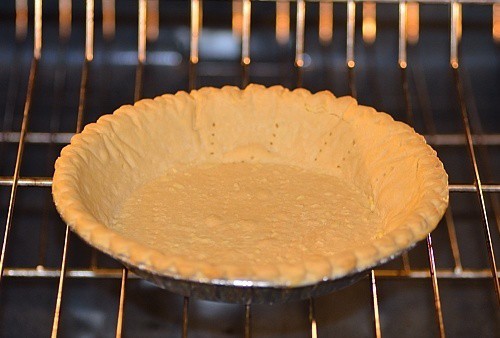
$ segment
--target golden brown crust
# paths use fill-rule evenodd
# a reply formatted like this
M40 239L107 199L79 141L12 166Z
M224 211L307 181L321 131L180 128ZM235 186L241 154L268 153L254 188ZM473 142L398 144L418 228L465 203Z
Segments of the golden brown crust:
M361 106L351 97L337 98L327 91L313 94L303 89L291 91L279 86L268 88L251 84L244 91L235 87L205 88L189 93L183 92L140 101L133 106L123 106L112 115L103 116L95 123L88 125L81 134L75 136L56 162L53 183L53 195L57 209L66 223L88 243L126 263L157 274L203 282L248 280L257 285L294 286L314 283L321 280L338 278L370 267L412 246L436 227L448 204L447 175L435 153L412 128L368 107ZM209 162L225 162L244 156L265 160L268 153L279 156L286 163L299 163L306 167L319 169L352 182L373 200L374 205L385 218L384 230L376 234L370 245L364 245L331 257L321 257L299 264L267 264L253 267L233 265L216 266L186 257L167 256L156 250L129 239L108 228L118 204L142 184L158 176L175 163L186 164ZM151 156L159 152L164 156Z

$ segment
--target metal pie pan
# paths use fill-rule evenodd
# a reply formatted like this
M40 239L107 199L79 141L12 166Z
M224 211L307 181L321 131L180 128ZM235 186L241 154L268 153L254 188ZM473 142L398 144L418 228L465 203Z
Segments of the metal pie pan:
M213 280L209 282L204 282L192 280L175 278L171 276L158 274L123 262L128 269L140 277L151 282L159 287L180 295L205 300L220 302L243 304L264 304L285 303L318 297L341 289L351 285L365 277L370 270L387 262L399 256L403 253L413 248L415 244L393 255L382 259L373 265L362 270L352 272L350 274L333 279L326 279L314 284L303 285L295 287L277 286L273 286L271 282L262 282L217 280Z
M216 301L239 303L276 303L315 297L344 287L363 277L368 270L385 262L399 254L415 241L423 238L436 227L448 203L447 175L435 153L413 129L372 108L359 105L351 97L337 98L327 91L313 94L305 90L291 92L284 88L253 85L242 90L232 87L202 89L188 93L161 96L153 100L144 100L132 106L123 106L112 115L106 115L74 137L56 161L52 189L55 204L64 221L89 244L121 261L140 276L178 294ZM119 207L131 193L169 168L189 164L239 162L241 156L249 156L255 162L266 161L259 135L241 139L241 132L250 132L248 125L262 126L263 137L283 119L291 119L287 130L282 125L283 143L283 163L296 164L302 161L311 161L311 168L328 168L345 161L344 150L348 153L356 145L355 159L338 173L342 178L357 181L371 191L373 207L388 211L377 229L367 229L371 242L356 243L355 237L347 232L341 236L351 250L325 258L326 252L318 255L313 245L309 249L307 259L292 264L278 260L261 265L255 264L256 271L239 269L243 264L254 264L247 259L233 262L226 266L206 258L199 260L191 250L160 250L149 240L125 233L111 224ZM302 149L311 146L321 153L323 145L317 138L304 135L333 135L333 131L338 131L338 144L328 143L332 152L319 167ZM212 158L206 143L198 141L199 129L209 138L216 119L224 119L226 123L216 157ZM220 102L230 102L235 105L253 107L262 94L273 103L257 116L252 108L245 111L245 119L228 108L218 115ZM140 214L132 225L136 231L142 231ZM192 129L195 116L205 117L198 128ZM288 115L291 101L301 114ZM303 135L296 130L305 123L309 126ZM258 147L251 151L245 148L255 140ZM315 235L334 236L319 228ZM170 237L157 239L170 247ZM278 106L281 110L274 115L267 114ZM197 112L197 107L207 107L206 113ZM195 240L196 233L192 231L185 235ZM145 209L144 213L169 211ZM365 128L373 128L373 135L365 133ZM229 246L223 251L230 253L234 248ZM172 134L164 128L171 125ZM174 131L187 138L181 139ZM398 170L395 163L402 163ZM354 178L361 171L367 172Z

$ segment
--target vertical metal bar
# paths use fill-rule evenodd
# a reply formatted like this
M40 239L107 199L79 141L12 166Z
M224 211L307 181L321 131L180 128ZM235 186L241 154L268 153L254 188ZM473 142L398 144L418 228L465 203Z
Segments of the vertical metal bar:
M362 23L362 31L363 41L369 45L373 44L376 39L376 3L372 2L364 2L362 5L363 12Z
M199 32L200 36L202 35L203 21L203 0L200 0L199 13Z
M497 266L491 236L490 226L486 209L484 193L478 166L472 136L465 96L460 74L457 46L458 35L457 28L458 22L460 18L458 3L454 2L451 5L451 20L450 29L451 35L450 39L452 48L450 54L450 61L453 71L460 108L461 115L466 138L468 151L472 164L475 180L476 191L482 218L484 237L487 248L488 256L497 300L500 306L500 282L498 277Z
M28 24L28 7L27 0L16 0L15 5L16 15L15 20L16 34L16 38L18 41L26 39Z
M309 302L309 320L311 327L311 338L317 338L318 334L317 333L317 325L315 313L314 303L314 299L310 297Z
M191 23L190 46L190 52L189 75L189 89L191 90L196 87L196 74L197 66L196 66L199 61L198 47L199 43L200 29L200 23L201 21L200 16L201 10L200 5L201 5L199 0L191 0Z
M329 2L320 2L319 13L319 37L320 41L323 45L327 45L332 41L333 35L333 3Z
M121 338L122 336L123 327L124 309L125 300L126 288L126 283L128 275L128 271L125 267L122 271L122 276L121 280L120 293L119 304L117 320L116 333L116 338Z
M407 66L407 55L406 42L407 34L406 30L407 24L407 5L405 0L404 0L399 3L399 41L398 46L399 44L398 62L401 69L405 69Z
M413 76L416 85L417 95L422 110L424 123L429 134L436 135L437 131L432 115L430 100L424 77L423 77L421 68L417 63L417 66L412 67L414 78ZM455 225L453 219L451 205L449 205L445 213L445 217L452 254L454 258L454 272L459 273L463 270L462 266ZM418 40L418 33L417 38Z
M400 63L400 67L402 79L402 86L405 102L405 110L407 122L408 124L413 125L414 123L413 108L412 110L411 96L409 92L409 83L408 78L407 65L406 61L401 61Z
M348 68L354 68L355 64L354 53L355 29L355 17L356 5L354 0L348 0L347 5L347 28L346 51L346 63Z
M252 334L251 325L251 305L252 304L249 303L245 304L245 330L244 337L247 338L251 338Z
M82 73L80 86L79 99L76 127L76 133L80 133L83 127L83 117L85 109L85 100L89 65L93 58L93 52L94 16L94 0L86 0L86 29L85 52L85 59L82 68ZM58 334L61 311L62 298L67 267L67 255L69 243L70 231L69 226L66 227L61 265L61 269L56 300L51 337L56 338ZM92 36L88 36L90 33Z
M64 40L68 39L71 33L72 13L72 4L71 0L59 0L59 33L60 39Z
M69 38L71 34L72 16L72 0L59 0L59 40L63 42L63 47L66 48L66 43Z
M85 57L84 68L87 67L87 62L93 61L94 29L94 0L87 0L86 5L86 32L85 39L86 37L85 48ZM97 267L98 253L96 249L91 249L91 268L94 269ZM81 112L79 109L77 120L77 129L82 130L83 128L83 109ZM81 95L82 93L82 87L80 87L80 101L85 97ZM85 85L86 87L87 75L87 71L85 71ZM84 103L80 102L79 106L83 107ZM82 71L82 84L83 82L83 73ZM89 25L90 20L93 24Z
M287 0L277 0L276 3L276 23L275 30L276 38L277 42L281 45L287 44L289 40L290 32L290 2Z
M65 234L61 266L61 273L59 278L59 282L55 308L53 324L52 333L51 337L57 337L58 333L60 313L61 306L62 300L62 295L67 267L67 256L69 241L70 234L70 230L67 225ZM88 74L88 66L90 61L86 59L84 62L82 69L82 74L80 86L79 102L77 118L77 122L76 133L80 133L83 128L83 119L85 104L85 99L87 82ZM92 1L94 0L87 0Z
M60 316L62 300L62 295L64 287L65 278L67 267L67 255L69 243L70 231L69 226L66 226L62 257L61 266L61 271L59 279L58 290L56 300L56 304L54 314L53 324L51 337L54 338L58 336L58 333ZM84 59L80 88L80 94L77 119L77 124L76 133L80 133L83 127L83 118L85 102L86 87L87 83L88 71L88 65L90 61Z
M197 64L194 64L190 62L189 64L188 75L189 77L188 82L188 86L189 90L192 90L196 88L197 67Z
M147 9L147 0L139 0L138 26L138 62L142 64L146 59L146 42L147 34L146 36ZM136 97L135 99L137 100L140 98Z
M20 169L23 157L25 143L25 139L29 122L29 115L31 107L31 103L33 94L33 89L37 71L38 63L38 59L34 58L31 64L28 83L26 99L23 111L23 117L18 148L13 176L13 180L11 188L8 210L7 217L2 246L0 260L0 282L2 281L7 247L9 236L11 230L14 208L19 178Z
M251 23L251 0L243 0L243 6L242 29L242 42L241 63L244 65L249 65L251 61L250 54L250 45Z
M466 95L466 99L469 105L469 109L471 116L472 128L476 129L475 130L476 134L484 135L484 132L481 123L477 107L476 101L473 94L470 78L464 70L461 71L465 79L465 92L470 95ZM478 147L480 157L483 161L485 170L483 176L487 179L492 179L493 176L491 170L491 166L490 157L487 150L487 146L483 144L479 144ZM498 231L500 232L500 203L498 194L490 194L491 202L494 218L496 221Z
M355 32L355 23L356 5L354 0L348 0L347 5L347 26L346 49L346 63L348 70L348 74L350 90L353 97L357 97L355 82L354 74L355 60L354 54Z
M347 59L346 61L349 73L349 86L351 90L351 95L356 99L357 94L353 71L355 66L354 53L354 34L355 12L355 5L353 0L349 0L347 7L348 20L347 25ZM371 295L374 313L374 332L376 337L380 338L381 336L380 316L379 311L377 289L375 275L372 269L370 273L371 278L370 281Z
M183 305L182 324L182 338L187 338L188 327L189 303L189 297L185 296L184 298Z
M139 0L138 19L138 62L136 72L134 95L134 101L140 100L142 93L142 82L143 66L146 60L146 50L147 28L147 15L149 2L146 0ZM126 294L126 287L128 275L128 269L123 267L120 288L120 293L118 310L116 332L116 338L122 338L123 326L124 310Z
M374 315L374 323L375 337L380 338L381 336L380 318L379 311L378 302L377 289L375 275L373 270L371 270L371 286L372 296Z
M477 196L481 212L484 234L493 281L497 299L500 306L500 283L497 274L497 268L494 250L492 244L490 227L486 209L484 193L478 166L472 138L472 134L468 114L467 107L465 101L465 97L458 67L458 61L457 59L456 69L454 66L453 70L460 107L461 115L466 137L468 150L473 168Z
M159 35L159 0L149 0L147 5L148 9L146 23L147 21L146 33L148 41L156 41Z
M35 22L33 58L31 63L28 82L25 104L23 110L23 116L17 153L9 201L7 217L0 257L0 282L2 281L5 264L5 260L8 241L11 228L18 184L24 150L26 134L28 130L33 91L39 60L41 56L42 38L42 0L36 0L34 18Z
M250 64L251 59L250 58L250 42L251 8L251 0L243 0L243 7L242 30L242 51L241 60L242 64L246 65Z
M85 59L88 61L92 61L93 59L94 35L94 0L86 0L86 32L85 55Z
M94 270L98 268L98 255L99 253L97 249L93 248L92 247L91 252L90 267L93 271Z
M35 59L40 59L41 55L42 41L42 0L35 0L35 5L34 16L35 14L34 23L34 55Z
M140 100L142 96L143 84L142 85L143 72L144 64L141 62L137 65L136 70L136 82L134 90L134 101L136 101Z
M58 336L58 332L60 319L61 308L62 298L62 293L64 284L64 280L66 271L66 265L68 245L70 230L68 226L66 226L65 236L64 243L62 258L61 269L61 273L59 279L58 291L56 298L56 304L54 314L53 323L52 327L51 338L55 338Z
M403 268L405 272L409 273L411 269L409 256L407 252L404 252L402 255Z
M451 7L451 18L450 41L450 64L452 68L457 69L459 65L458 60L458 31L459 9L459 5L456 0L452 0Z
M297 71L297 87L302 87L303 76L304 56L304 51L305 29L305 13L306 9L304 0L297 0L297 7L296 30L295 58L294 63L296 67Z
M104 38L109 40L114 38L115 32L115 0L102 0L102 24L103 34Z
M407 6L406 1L399 2L399 28L398 51L398 63L401 70L403 91L404 93L405 104L407 119L407 123L413 126L413 110L411 104L411 97L409 91L409 84L406 67L407 69L407 33L406 29L407 25Z
M418 56L416 56L418 62L413 62L411 69L416 90L417 98L422 111L422 115L424 123L428 133L432 135L436 135L437 133L436 127L433 119L433 115L431 107L430 97L422 67L418 60Z
M58 50L56 67L54 79L54 85L53 106L50 121L50 134L58 133L60 123L61 111L61 105L64 100L64 91L66 80L66 65L64 57L66 53L67 44L71 33L71 27L64 27L66 25L71 26L71 1L65 0L59 0L59 23L60 21L59 38L60 43ZM41 223L40 232L39 247L37 269L43 269L46 262L48 239L49 211L53 205L52 197L49 194L45 199L43 211L43 218ZM54 164L53 160L55 153L53 138L51 139L47 156L47 168L52 169Z
M296 32L296 37L295 60L295 65L300 68L304 66L304 45L305 23L305 13L306 9L304 0L297 0L297 9Z
M500 42L500 3L494 3L492 7L492 35L495 42L498 43Z
M242 35L243 19L243 4L242 0L233 0L232 3L232 32L234 37L238 39L240 39Z
M407 63L406 44L407 36L406 32L407 16L407 7L405 2L401 2L399 6L399 57L398 61L402 74L402 84L406 107L406 113L409 125L413 125L413 110L411 106L411 97L409 89L407 74ZM427 245L429 261L429 268L432 282L435 308L436 321L439 329L440 337L445 337L445 333L439 289L436 271L434 255L431 236L430 233L427 237Z
M418 43L419 37L419 4L416 2L408 2L407 5L407 40L409 44L414 45Z
M406 11L407 9L405 1L399 4L399 56L398 61L402 76L402 83L403 91L406 107L406 113L409 125L413 125L413 110L411 106L411 98L408 83L407 68L406 41L406 24L407 20ZM434 258L434 250L432 246L432 238L430 234L427 237L427 250L429 257L429 268L432 281L432 287L434 295L434 303L436 311L436 321L438 325L440 337L445 337L445 332L444 328L443 315L441 307L441 300L436 272L436 264Z
M84 125L83 122L85 106L86 89L88 76L88 71L89 65L91 61L86 59L83 64L82 71L81 82L80 84L79 101L77 119L76 133L80 133L83 129ZM92 1L94 0L87 0Z
M451 209L451 206L448 206L447 211L446 209L445 217L452 253L454 260L454 266L455 264L454 271L456 273L461 273L463 269L461 261L456 231Z
M191 0L191 24L190 47L190 63L194 64L198 63L199 59L198 50L200 30L200 0Z
M440 336L442 338L446 337L443 318L441 304L439 288L436 274L434 254L432 244L432 239L430 233L427 236L427 244L429 261L430 273L432 282L434 297L434 303L436 311L436 320L438 325Z
M242 88L246 87L249 82L249 70L248 68L251 62L250 51L251 24L251 0L243 0L243 4L242 13L243 16L242 21L242 37L241 46L242 50L241 55L241 61L243 74L242 79Z

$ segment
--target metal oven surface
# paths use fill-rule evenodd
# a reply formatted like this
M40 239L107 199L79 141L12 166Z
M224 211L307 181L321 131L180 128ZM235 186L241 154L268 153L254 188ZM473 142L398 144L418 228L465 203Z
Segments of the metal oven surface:
M0 3L0 211L4 236L0 260L0 335L7 337L107 337L124 335L130 337L182 336L195 337L353 337L380 336L389 337L466 336L500 337L500 299L497 279L493 275L500 253L500 53L500 3L478 1L424 1L418 4L385 0L376 4L363 2L263 1L180 1L134 0L70 1L17 0ZM338 95L355 95L361 104L370 105L414 126L438 152L450 176L450 207L439 226L427 239L408 254L377 269L355 285L313 300L277 305L233 305L189 299L164 291L124 270L119 264L85 245L65 227L55 211L50 192L53 164L61 148L86 124L136 99L203 86L244 85L250 82L285 85L290 88L302 86L313 91L328 89Z

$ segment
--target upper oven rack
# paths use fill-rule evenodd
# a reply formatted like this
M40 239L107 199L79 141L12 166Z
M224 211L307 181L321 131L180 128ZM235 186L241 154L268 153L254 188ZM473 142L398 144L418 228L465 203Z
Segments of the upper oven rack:
M443 319L438 279L491 279L500 306L500 294L499 273L492 242L490 219L495 219L496 225L500 230L500 204L496 193L500 193L500 183L483 184L482 179L488 174L481 171L478 164L478 152L486 152L485 145L500 146L500 134L483 134L481 130L471 128L470 116L478 113L470 107L472 93L464 86L459 54L459 37L462 4L491 4L500 17L500 3L496 0L422 0L414 3L444 4L450 8L450 55L449 64L454 77L460 116L464 130L463 134L437 134L433 119L425 119L427 132L425 136L430 145L466 145L474 175L474 182L463 184L450 182L450 194L476 193L484 234L484 244L487 250L490 269L471 269L463 268L451 208L446 211L445 219L454 260L454 269L436 269L431 234L427 238L428 269L412 269L408 255L403 255L403 269L372 270L370 274L374 332L377 338L382 336L378 306L377 283L378 278L424 279L430 281L434 295L435 317L440 336L444 338L446 330ZM117 317L116 336L121 337L124 314L124 305L127 293L127 279L138 277L124 269L99 268L95 263L84 269L68 269L67 264L67 254L70 243L70 229L66 228L60 269L53 269L41 265L31 268L5 267L5 258L9 251L10 234L15 213L14 209L18 187L28 187L51 188L52 177L21 177L20 170L26 144L67 144L74 133L46 132L29 132L29 119L32 106L33 88L38 77L38 66L42 56L42 0L34 0L34 37L33 52L20 132L0 131L0 143L18 143L14 170L11 176L0 177L0 185L10 187L10 194L0 261L0 281L6 277L27 278L58 278L59 282L53 319L52 337L58 336L64 285L67 278L112 278L121 279ZM89 68L94 58L94 0L86 0L85 54L81 72L81 79L75 133L79 133L83 129L86 106ZM147 19L148 6L157 6L157 0L138 0L138 30L137 59L134 100L141 99L143 68L147 60L146 44L149 26ZM399 5L399 24L398 65L401 71L401 82L405 103L411 101L408 86L407 27L408 3L404 1L388 0L379 0L378 3L393 3ZM356 67L355 46L355 34L356 6L366 1L335 0L327 2L346 2L347 13L346 66L348 70L351 94L356 97L356 86L354 72ZM196 88L196 71L199 60L198 45L201 27L202 0L191 0L190 71L190 88ZM241 0L241 49L242 87L249 83L248 68L252 61L250 57L250 25L252 0ZM306 2L320 2L297 0L291 3L296 6L295 67L297 74L297 86L301 87L304 50L304 34ZM20 40L24 39L27 30L28 16L27 0L16 0L16 34ZM60 39L64 39L71 22L71 0L59 0ZM103 0L103 27L114 27L114 0ZM245 304L245 337L251 337L251 304ZM185 297L183 307L183 337L187 337L189 298ZM309 310L312 337L316 337L317 331L314 309L314 302L311 298ZM486 207L486 196L490 197L494 217L490 217ZM412 111L409 103L406 110L408 122L412 122ZM496 23L500 28L500 19Z

